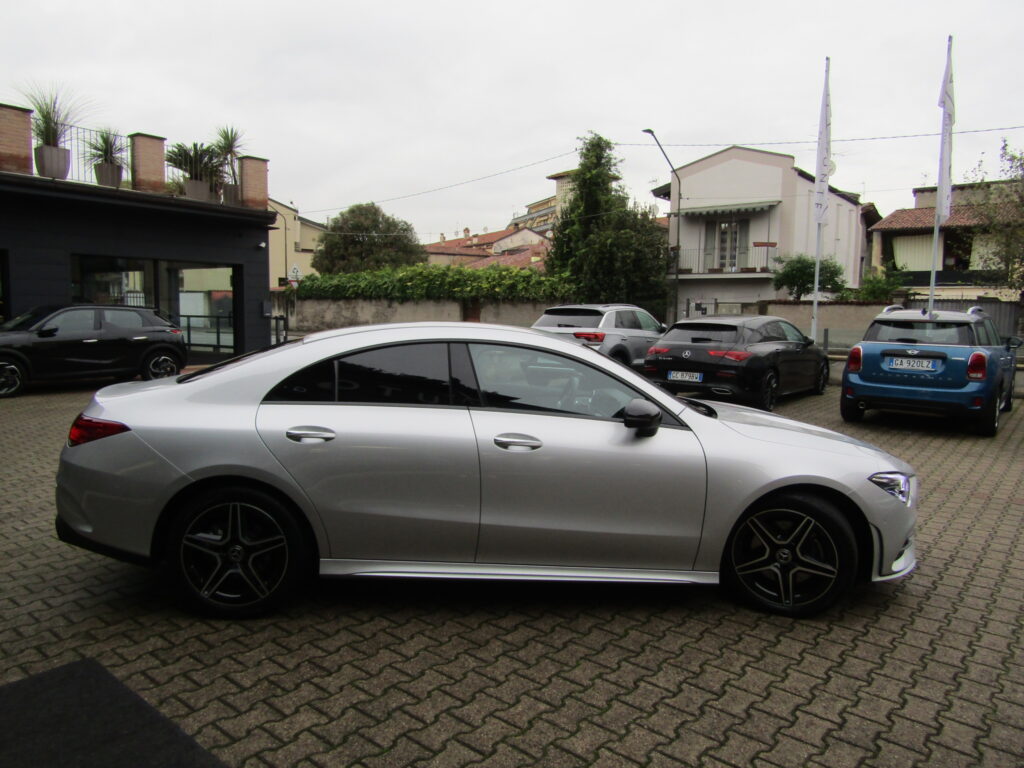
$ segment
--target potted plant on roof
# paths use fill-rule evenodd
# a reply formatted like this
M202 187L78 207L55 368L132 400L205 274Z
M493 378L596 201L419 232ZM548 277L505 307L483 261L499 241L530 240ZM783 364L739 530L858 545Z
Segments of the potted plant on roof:
M77 106L57 88L51 89L35 89L24 94L34 112L32 127L33 136L38 143L34 150L36 170L39 175L55 179L66 179L70 166L70 150L63 146L68 133L77 117Z
M94 133L87 141L85 155L87 160L92 163L98 184L105 186L116 188L120 186L124 171L126 146L122 137L111 128L102 128Z
M166 162L172 167L182 171L185 176L184 185L186 198L209 201L213 192L219 185L222 173L220 156L215 147L202 143L192 143L191 146L179 142L173 145L166 153Z
M218 129L217 136L213 144L220 157L222 182L221 187L224 204L238 205L240 200L238 169L238 160L243 149L241 131L232 126L225 126Z

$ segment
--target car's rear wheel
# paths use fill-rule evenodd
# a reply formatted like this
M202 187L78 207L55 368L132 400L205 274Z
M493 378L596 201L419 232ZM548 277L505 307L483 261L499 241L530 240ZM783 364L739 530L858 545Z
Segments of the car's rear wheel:
M826 359L822 364L818 371L813 392L816 395L823 395L826 391L830 375L830 370L829 363Z
M181 362L173 353L159 350L148 353L144 359L141 375L143 379L150 380L178 375L181 369Z
M1015 379L1011 378L1010 382L1007 388L1004 402L1001 409L1003 413L1011 412L1013 405L1013 394L1015 386Z
M778 378L776 374L773 370L769 370L765 374L762 379L758 390L754 397L753 403L756 407L769 412L773 410L776 404L778 395Z
M800 493L786 493L763 502L744 515L729 537L723 557L722 580L740 598L758 607L789 616L808 616L830 607L851 587L857 571L858 555L854 533L848 521L836 507L824 498Z
M978 435L986 437L993 437L997 434L1000 422L1001 408L1003 401L1003 394L1001 390L992 395L978 412L973 415L973 428Z
M291 592L309 571L310 555L300 528L291 512L279 501L263 491L239 486L230 486L205 492L184 504L172 525L166 553L166 562L180 592L188 603L206 613L229 617L260 615L272 609Z
M865 411L859 407L855 400L848 398L845 394L841 394L840 399L840 414L843 420L850 423L855 423L863 420Z
M12 397L19 394L24 390L26 383L26 375L24 369L21 364L13 360L0 360L0 398L5 397Z

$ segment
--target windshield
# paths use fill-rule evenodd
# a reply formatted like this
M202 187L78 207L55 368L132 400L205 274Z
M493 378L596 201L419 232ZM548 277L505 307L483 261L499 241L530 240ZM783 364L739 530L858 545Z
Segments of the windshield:
M739 328L733 325L717 323L686 323L674 326L664 335L662 341L681 343L735 343L739 337Z
M52 313L61 307L54 305L33 308L24 313L9 320L0 325L0 331L18 331L27 330Z
M969 345L971 342L967 323L923 321L875 320L865 335L865 341L895 342L905 344Z

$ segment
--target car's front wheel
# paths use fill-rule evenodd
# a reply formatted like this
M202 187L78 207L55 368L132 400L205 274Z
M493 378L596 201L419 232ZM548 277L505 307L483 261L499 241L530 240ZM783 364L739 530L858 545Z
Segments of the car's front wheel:
M24 390L26 383L26 374L21 364L13 360L0 360L0 398L16 396Z
M166 565L180 592L188 603L206 613L228 617L254 616L267 612L280 603L310 571L311 556L303 535L291 511L272 496L260 490L238 486L230 486L202 493L184 504L172 524L166 552Z
M759 504L741 518L728 540L722 563L722 581L742 599L769 611L794 617L813 615L833 605L852 585L857 571L858 555L853 530L841 512L826 499L806 494L788 493L777 496Z
M181 371L181 364L178 358L171 352L159 350L147 354L144 359L141 374L143 379L148 380L175 376Z

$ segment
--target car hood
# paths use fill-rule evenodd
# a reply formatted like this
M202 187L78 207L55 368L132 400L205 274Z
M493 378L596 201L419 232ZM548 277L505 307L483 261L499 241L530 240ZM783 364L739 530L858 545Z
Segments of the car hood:
M902 460L866 442L838 432L741 405L715 402L711 405L717 413L717 421L727 428L747 438L769 443L839 454L869 456L882 460L893 468L914 475L912 467Z

